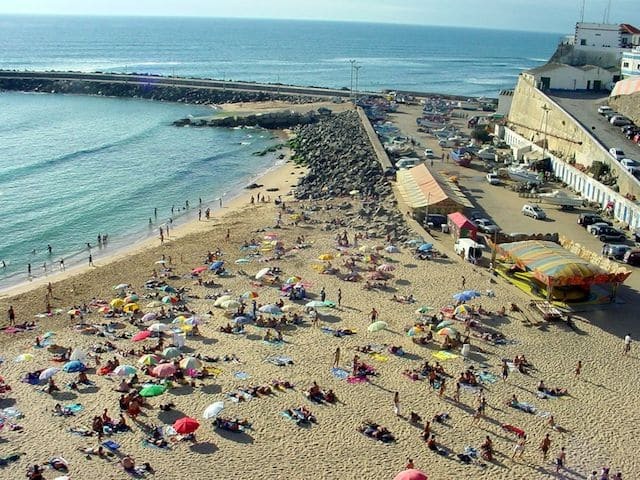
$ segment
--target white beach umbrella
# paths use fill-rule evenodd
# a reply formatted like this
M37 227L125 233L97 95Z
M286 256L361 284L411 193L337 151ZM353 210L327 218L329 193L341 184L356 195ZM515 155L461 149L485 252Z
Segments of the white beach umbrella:
M69 358L70 361L76 360L80 361L84 363L87 363L88 358L87 353L77 348L72 351L72 352Z
M271 268L267 267L262 269L255 275L255 279L259 279L263 277L269 273Z
M222 295L215 300L214 305L215 306L221 306L222 303L228 300L232 300L234 298L230 295Z
M47 380L52 377L57 373L61 370L60 369L55 367L50 367L41 372L39 376L39 380Z
M224 407L224 402L218 401L208 406L203 412L203 418L208 419L215 418L223 411Z
M161 323L155 323L153 324L147 328L148 331L155 332L163 332L168 331L171 327L168 325Z

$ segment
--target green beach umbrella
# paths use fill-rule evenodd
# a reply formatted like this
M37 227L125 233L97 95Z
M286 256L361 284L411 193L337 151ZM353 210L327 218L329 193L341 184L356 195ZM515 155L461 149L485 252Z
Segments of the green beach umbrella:
M140 391L140 395L143 397L154 397L162 394L166 391L166 387L161 385L148 385L143 387Z

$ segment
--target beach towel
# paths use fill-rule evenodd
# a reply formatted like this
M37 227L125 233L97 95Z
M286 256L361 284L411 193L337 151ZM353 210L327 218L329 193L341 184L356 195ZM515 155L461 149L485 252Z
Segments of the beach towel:
M102 445L103 446L109 450L113 451L117 451L120 447L120 444L112 440L107 440L103 442Z
M331 369L333 376L339 379L344 380L348 378L349 376L349 372L343 369L335 367Z
M347 382L351 384L367 383L369 379L365 376L357 376L349 375L347 378Z
M479 381L485 384L490 384L494 383L498 380L497 376L491 373L486 371L482 371L477 374L477 377Z
M459 355L452 353L448 351L439 351L432 354L433 357L441 361L446 361L446 360L458 358Z
M204 367L204 369L207 373L209 375L214 376L216 377L222 373L223 373L223 370L219 368L215 367Z
M80 412L83 410L83 406L81 404L77 403L73 404L65 405L63 408L75 414Z
M247 373L243 371L238 371L234 373L234 378L241 380L245 380L250 378L250 375Z
M476 393L479 391L479 387L473 385L462 383L460 385L462 389L466 390L472 393Z
M21 455L20 453L14 453L16 454L12 454L5 457L1 457L0 460L0 467L4 467L11 463L15 462L19 460Z
M379 353L374 353L370 355L372 359L373 359L380 362L387 362L389 359L389 357L381 354Z
M283 347L285 342L280 340L275 340L271 341L263 340L263 343L270 346L274 347L279 348Z
M15 408L13 407L8 407L1 410L0 411L0 417L2 417L14 419L19 419L24 418L24 414Z
M291 357L285 356L270 356L272 357L268 357L266 361L273 364L277 366L285 366L293 364L293 360Z
M167 451L171 449L170 448L168 444L164 446L160 446L155 444L151 442L146 439L144 439L141 443L142 446L146 448L161 450Z

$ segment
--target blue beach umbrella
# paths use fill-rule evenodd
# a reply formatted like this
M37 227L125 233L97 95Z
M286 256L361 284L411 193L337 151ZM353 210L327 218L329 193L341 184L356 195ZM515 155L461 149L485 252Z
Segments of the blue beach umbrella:
M252 320L245 316L239 316L234 318L234 323L239 324L247 324L251 322L251 321Z
M209 270L213 271L218 269L222 267L224 265L224 261L215 261L217 262L213 262L209 267Z
M468 292L460 292L458 293L457 293L452 296L456 301L461 302L465 302L470 300L475 297L471 295L470 296Z
M86 370L86 368L85 364L80 361L76 360L68 362L63 366L63 371L69 373L73 373L82 371Z
M433 244L429 243L424 243L418 247L418 251L425 252L432 250L433 246Z

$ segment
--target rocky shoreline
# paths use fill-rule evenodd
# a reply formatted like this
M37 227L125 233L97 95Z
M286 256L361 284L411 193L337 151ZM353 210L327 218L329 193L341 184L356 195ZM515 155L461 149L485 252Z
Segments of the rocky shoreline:
M286 129L298 125L303 125L315 123L319 120L321 114L316 111L303 112L287 111L279 111L260 114L254 114L243 116L229 116L220 118L206 119L198 119L184 118L173 122L173 126L216 127L229 128L245 126L255 126L267 129Z
M324 229L337 229L347 227L366 232L371 236L384 237L388 235L401 241L406 240L411 234L403 216L399 211L393 193L391 184L378 161L357 113L353 110L324 118L314 124L297 126L294 130L295 136L290 142L294 161L308 167L308 174L300 180L295 190L296 198L302 200L322 200L345 196L345 201L339 207L343 212L345 223L340 225L327 224ZM364 199L362 208L357 211L350 211L354 205L347 199L357 195Z
M95 95L114 97L138 98L183 103L205 105L231 103L272 101L276 100L298 104L322 101L324 98L300 95L292 95L273 92L231 90L224 90L158 85L152 83L142 84L101 82L97 81L71 80L57 80L0 78L0 90L48 93Z

